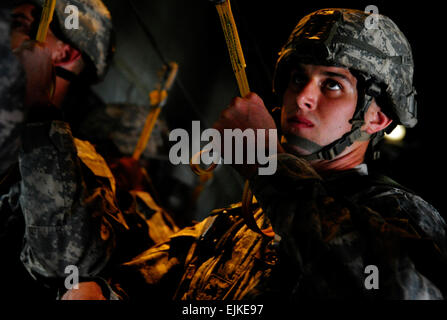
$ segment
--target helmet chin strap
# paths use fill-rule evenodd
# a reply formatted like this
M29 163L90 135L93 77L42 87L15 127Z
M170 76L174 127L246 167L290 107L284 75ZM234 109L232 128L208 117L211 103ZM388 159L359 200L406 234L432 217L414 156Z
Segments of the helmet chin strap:
M296 146L310 153L311 154L315 153L319 151L324 147L312 141L302 137L294 135L288 134L286 134L281 137L281 144L287 147L288 146Z
M68 70L58 66L59 67L55 67L55 70L56 76L60 77L70 82L72 82L76 80L77 79L77 75L74 73Z
M346 148L350 146L356 141L365 141L375 137L377 133L371 135L360 129L365 124L364 117L375 95L376 97L380 92L380 88L372 82L363 95L363 99L359 99L356 110L357 110L352 119L349 121L352 125L351 130L338 139L326 146L321 146L312 141L301 137L288 135L283 135L281 141L286 144L293 145L310 152L312 154L299 156L302 158L309 161L316 160L332 160L342 153Z

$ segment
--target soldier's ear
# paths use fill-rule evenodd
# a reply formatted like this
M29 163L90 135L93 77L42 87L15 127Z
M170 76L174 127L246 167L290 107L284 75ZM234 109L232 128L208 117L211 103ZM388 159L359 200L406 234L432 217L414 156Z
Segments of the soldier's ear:
M72 64L81 59L81 52L68 44L64 43L63 41L57 40L55 48L55 50L53 50L53 57L52 55L54 67L55 66L61 66L68 67Z
M365 123L362 130L370 134L373 134L380 131L385 129L387 127L392 123L392 119L391 119L384 113L383 113L381 109L374 100L373 100L365 115Z

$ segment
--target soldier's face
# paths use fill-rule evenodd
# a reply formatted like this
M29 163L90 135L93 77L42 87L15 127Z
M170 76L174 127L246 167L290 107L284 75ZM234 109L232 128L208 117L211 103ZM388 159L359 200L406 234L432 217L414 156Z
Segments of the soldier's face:
M281 125L283 134L298 136L321 146L325 146L340 138L344 134L350 131L352 126L349 121L353 116L357 102L357 80L346 68L302 64L292 71L288 87L283 96L283 105L281 117ZM305 155L313 153L298 146L290 146L298 154Z
M34 29L38 30L37 29L37 25L39 21L35 19L36 14L35 13L37 9L35 5L31 4L23 4L18 6L13 9L12 17L11 30L11 48L14 49L18 48L24 41L31 40L34 35L32 34ZM52 52L55 57L57 55L58 41L60 41L49 29L48 31L47 38L45 42Z

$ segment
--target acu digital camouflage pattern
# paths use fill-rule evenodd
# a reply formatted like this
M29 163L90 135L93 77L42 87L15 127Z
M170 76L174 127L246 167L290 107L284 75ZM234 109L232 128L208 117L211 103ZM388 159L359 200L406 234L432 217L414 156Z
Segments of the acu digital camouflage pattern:
M18 153L20 129L24 120L25 109L24 102L26 79L24 71L17 58L15 57L10 48L10 40L9 36L10 32L9 22L10 18L10 10L0 9L0 174L4 173L7 168L15 161Z
M87 276L99 271L107 262L114 244L114 234L110 233L111 228L105 216L110 215L117 215L119 211L114 202L112 192L107 180L97 182L88 186L81 184L83 174L80 169L80 165L69 127L64 122L53 122L53 125L33 124L27 125L23 141L23 151L20 155L19 165L22 178L21 183L20 206L25 218L25 244L22 254L22 260L31 272L46 277L62 276L66 266L75 265L79 268L81 276ZM83 234L90 234L88 241Z
M157 205L150 195L143 191L131 192L126 207L118 203L115 193L115 181L106 163L90 143L72 137L69 125L62 121L49 121L44 123L32 123L25 125L22 135L23 141L15 180L8 179L0 184L0 238L3 244L2 251L5 260L1 267L12 277L16 277L10 288L19 295L43 294L42 284L48 285L54 290L63 286L66 266L73 265L78 268L80 278L96 277L98 273L107 274L108 267L127 261L139 253L159 242L165 241L178 229L165 211ZM30 273L39 282L26 280ZM49 292L47 298L55 298L55 293ZM22 273L23 265L29 274ZM30 290L36 285L35 291ZM20 257L22 265L18 263Z
M88 142L73 138L68 124L60 120L44 123L28 124L24 132L23 149L19 158L19 165L21 176L19 195L11 198L19 199L20 208L25 218L25 241L21 256L22 261L30 273L37 277L65 279L65 269L69 264L78 267L80 277L92 277L103 271L106 265L112 261L125 261L144 249L166 239L178 229L163 209L157 206L149 194L142 191L132 196L131 206L121 209L117 202L115 192L115 181L105 161Z
M413 86L413 77L414 69L412 52L409 42L393 21L386 16L378 15L377 23L375 28L365 28L366 20L370 15L362 11L347 9L322 9L305 16L298 24L290 36L288 41L279 54L280 56L277 62L275 80L275 90L281 94L288 83L290 68L289 63L302 59L317 59L318 63L340 66L360 72L374 81L383 86L392 109L400 123L408 127L416 126L417 121L415 96L416 92Z
M214 212L205 220L170 237L170 241L153 247L124 265L115 274L111 282L117 293L130 299L150 301L158 299L249 299L260 298L290 300L305 299L442 299L446 289L445 275L446 239L446 223L435 209L419 197L399 187L396 183L368 176L356 169L323 179L303 160L287 154L278 155L278 170L273 176L258 176L251 181L251 186L264 212L259 211L254 215L259 226L267 227L270 223L277 236L273 238L265 237L248 229L240 215L240 204ZM365 269L366 265L376 265L379 270L379 290L367 290L365 286Z
M105 75L107 71L113 44L112 25L111 14L101 0L59 0L56 2L55 17L63 34L82 52L90 58L96 68L97 75L98 79L102 79ZM73 5L77 7L79 11L79 29L67 29L64 22L70 13L65 13L66 5ZM30 0L26 2L32 2L42 7L45 1L43 0Z

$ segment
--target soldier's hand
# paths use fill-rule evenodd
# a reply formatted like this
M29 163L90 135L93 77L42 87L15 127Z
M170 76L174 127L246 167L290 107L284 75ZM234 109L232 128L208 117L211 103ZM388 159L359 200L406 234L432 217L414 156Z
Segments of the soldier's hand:
M257 140L259 137L263 139L265 149L269 148L269 139L268 130L271 129L276 130L277 128L273 118L265 106L263 100L256 94L251 92L242 98L238 97L233 99L228 107L221 113L220 117L213 127L219 131L222 139L224 137L224 129L240 129L243 131L247 129L254 129L254 134L256 138L255 145L259 145ZM250 165L246 164L246 154L243 165L234 165L234 158L233 161L233 166L242 176L249 177L256 171L257 165ZM264 135L258 136L256 129L266 129ZM276 150L273 152L267 152L267 150L261 150L268 154L273 154L282 150ZM224 142L223 139L220 144L225 155ZM244 145L244 153L248 149ZM279 141L275 144L280 148ZM233 159L234 157L234 150L233 148Z
M255 93L251 92L242 98L238 97L234 98L226 109L223 110L218 120L213 127L220 131L224 129L233 129L237 128L244 130L249 128L256 129L276 129L276 125L272 117L265 106L263 100Z
M27 79L25 105L29 107L34 106L40 106L49 104L52 98L52 94L54 90L55 80L54 70L50 50L45 44L34 41L24 41L22 45L13 51L19 59L25 70Z
M62 296L61 300L106 300L103 294L100 286L94 281L88 282L79 282L79 289L70 289Z

